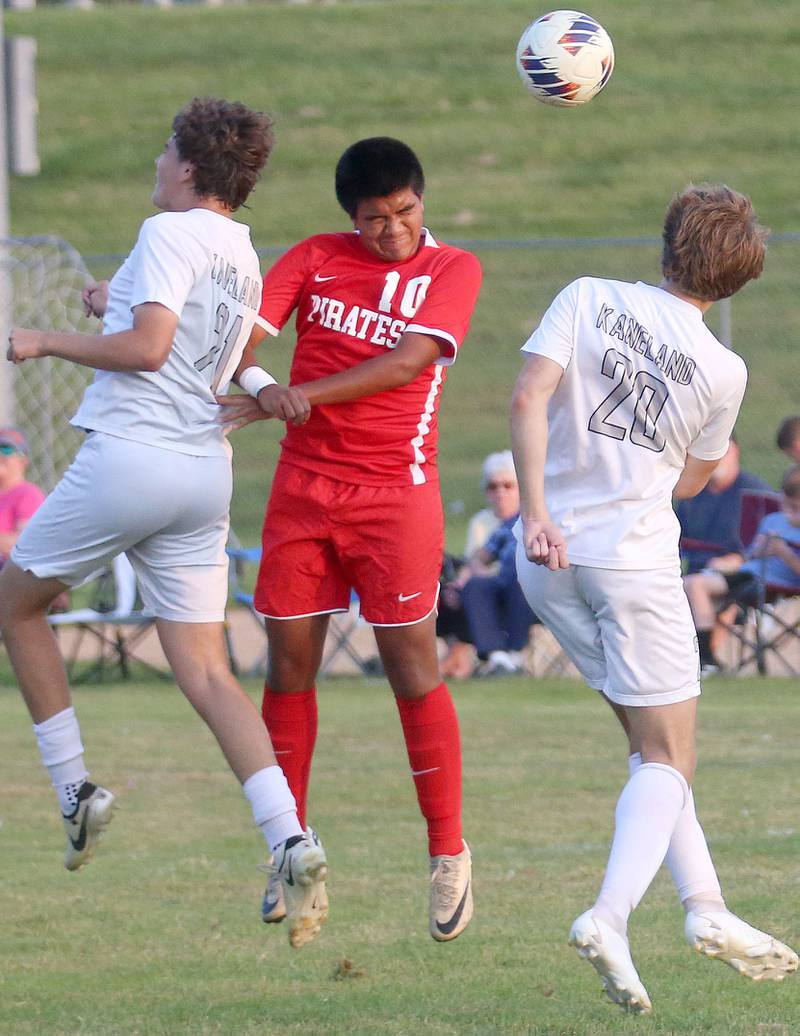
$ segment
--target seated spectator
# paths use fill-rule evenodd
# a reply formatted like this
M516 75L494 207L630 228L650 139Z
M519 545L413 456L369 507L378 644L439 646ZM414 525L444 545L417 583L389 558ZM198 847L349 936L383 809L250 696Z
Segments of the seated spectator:
M776 446L791 459L794 464L800 464L800 416L789 416L781 422L776 435Z
M471 675L475 667L475 654L462 600L462 588L473 573L469 563L500 523L516 515L519 509L519 493L511 450L490 453L483 463L481 475L481 488L486 495L488 506L472 516L468 524L464 557L445 555L442 577L442 588L438 607L437 634L448 642L449 650L442 662L442 674L447 678L465 678Z
M743 546L740 535L741 495L743 490L772 491L772 487L761 478L740 468L740 452L735 438L731 437L728 450L713 472L705 489L692 498L679 501L674 508L681 527L681 551L686 573L695 573L709 567L724 570L736 569L743 560Z
M746 561L723 569L716 566L685 577L684 583L698 636L701 670L707 673L716 671L719 667L711 645L711 633L719 606L731 602L745 606L757 605L763 586L782 586L790 592L800 592L800 465L791 468L783 477L781 510L766 516L760 524Z
M27 439L21 431L15 428L0 428L0 566L7 559L22 530L44 499L44 495L37 485L24 479L29 460Z
M462 596L468 627L479 658L484 664L479 671L480 676L508 675L523 672L522 650L528 642L531 625L538 621L527 602L517 581L516 564L516 538L512 530L519 514L514 514L502 522L489 538L484 547L478 549L470 563L473 571L497 563L496 572L473 575L463 587Z

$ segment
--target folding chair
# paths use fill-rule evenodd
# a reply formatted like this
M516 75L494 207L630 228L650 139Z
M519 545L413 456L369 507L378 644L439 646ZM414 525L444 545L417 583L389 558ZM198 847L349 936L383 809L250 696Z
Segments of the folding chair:
M116 556L110 566L96 578L90 607L49 614L47 620L56 633L65 628L74 627L75 633L65 657L65 663L70 680L74 683L105 680L116 673L126 679L131 677L131 663L135 662L160 677L169 676L167 672L137 654L137 647L154 625L154 617L137 608L137 589L135 573L126 555L122 553ZM81 664L86 654L83 648L87 639L94 643L94 656L85 670Z
M361 653L357 641L359 632L369 626L360 614L360 602L355 592L351 591L350 605L347 612L333 613L330 617L329 628L322 660L319 671L319 676L334 675L333 670L334 664L343 656L349 658L362 676L378 676L382 671L374 652L368 657Z
M800 654L795 649L793 659L788 650L800 648L800 616L796 607L792 613L786 606L791 599L800 604L800 588L767 582L763 577L758 577L758 597L755 604L741 609L738 618L744 621L727 624L728 631L739 643L739 656L734 665L734 672L741 672L754 664L759 675L767 675L770 661L776 663L780 670L791 676L800 676ZM742 493L740 535L747 549L752 545L761 522L767 515L781 509L781 494L749 490Z

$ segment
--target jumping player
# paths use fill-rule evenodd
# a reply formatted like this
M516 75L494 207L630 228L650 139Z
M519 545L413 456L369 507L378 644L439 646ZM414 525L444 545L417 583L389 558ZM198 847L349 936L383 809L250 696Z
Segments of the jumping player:
M569 942L598 970L607 996L630 1012L647 1013L652 1005L630 957L627 922L665 857L686 911L685 935L697 951L721 959L752 980L779 979L798 968L798 957L791 949L728 912L694 806L691 787L695 764L695 712L699 693L697 641L681 580L678 550L679 527L670 502L698 494L725 453L745 388L746 365L712 336L702 316L715 300L731 296L762 271L766 237L747 198L723 186L689 187L674 199L666 213L661 282L656 286L582 277L560 292L523 349L529 356L516 384L512 406L512 436L522 499L517 564L519 579L530 605L560 641L588 684L603 694L622 723L630 743L630 778L617 803L615 832L605 877L596 903L573 923Z
M66 588L76 586L123 550L133 563L146 607L155 615L159 638L179 686L216 737L277 860L276 873L285 886L291 945L302 946L316 935L327 913L325 854L313 831L300 825L294 799L254 707L230 672L222 627L227 591L226 541L232 477L230 451L217 417L214 393L225 389L237 367L261 302L261 276L248 227L232 219L257 182L274 142L269 118L238 103L195 99L174 117L172 134L157 161L153 203L163 211L144 222L135 248L109 284L91 284L83 294L87 310L105 318L103 335L53 333L12 329L7 357L15 363L54 355L98 370L72 423L90 433L63 479L26 527L0 577L0 621L3 637L32 718L41 756L56 789L67 835L66 868L75 871L88 860L115 807L114 794L88 781L81 738L60 653L45 616L49 603ZM238 379L245 388L257 372L242 370ZM292 408L292 393L281 395L283 410ZM306 407L301 399L296 416L301 419Z
M288 427L264 522L262 559L254 605L264 616L270 645L262 713L303 818L317 723L315 684L330 614L347 610L354 588L364 617L373 624L381 660L396 699L421 810L427 822L431 862L430 932L442 942L459 936L472 916L471 860L461 832L461 761L457 716L439 671L435 635L435 614L443 548L443 520L436 465L437 413L445 375L465 337L481 283L480 266L474 255L436 241L423 224L423 172L415 153L400 141L383 137L360 140L345 151L336 167L336 197L353 222L354 232L316 235L291 248L266 274L260 315L270 333L276 335L295 311L297 340L290 381L313 408L307 423ZM230 425L237 428L260 416L252 400L240 396L227 399ZM284 909L278 884L269 883L261 912L266 923L282 919ZM265 337L256 327L248 349Z

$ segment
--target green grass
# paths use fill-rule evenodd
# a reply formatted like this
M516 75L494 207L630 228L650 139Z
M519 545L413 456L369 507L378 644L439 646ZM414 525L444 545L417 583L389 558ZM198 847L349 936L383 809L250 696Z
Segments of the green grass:
M486 276L472 331L446 390L442 410L441 465L450 547L461 549L466 516L482 505L476 477L484 454L508 444L507 402L519 364L518 350L555 292L572 277L588 273L647 279L658 278L658 246L497 248L489 242L506 239L658 236L662 213L671 194L688 180L723 179L752 194L762 219L777 232L800 231L793 115L800 105L800 81L794 68L800 29L780 0L726 0L725 5L678 0L662 6L646 0L596 0L590 8L615 39L618 66L605 92L580 111L551 110L527 96L512 67L516 39L537 11L528 0L386 0L379 2L342 1L335 4L256 3L212 9L186 4L167 10L117 3L86 13L57 5L6 14L6 32L34 35L38 43L41 176L12 182L12 227L17 234L50 233L66 238L86 256L128 252L141 220L149 213L154 164L175 110L195 92L236 96L275 113L278 146L247 214L258 247L285 246L310 233L347 226L331 191L333 167L343 148L359 136L386 132L406 139L419 151L428 175L427 214L432 230L445 240L476 239ZM800 328L796 291L800 270L800 243L774 243L763 280L747 288L733 308L734 342L750 365L751 381L739 428L744 464L776 482L786 462L773 445L777 422L797 407L796 344ZM277 451L279 427L266 425L239 435L234 521L242 540L254 542ZM285 374L293 336L288 331L264 356L277 375ZM107 274L109 264L94 260L93 273Z
M75 696L92 773L119 793L121 809L95 861L83 872L69 875L61 866L61 828L21 701L9 688L0 693L0 840L3 864L3 964L0 1030L13 1036L315 1034L380 1036L615 1036L644 1032L674 1036L793 1036L800 1028L800 981L761 987L745 982L726 967L693 955L681 938L681 911L667 876L660 874L631 923L633 951L656 1008L652 1019L628 1019L600 996L596 975L565 946L568 925L596 894L607 851L615 801L626 772L622 739L609 712L590 692L569 680L472 682L454 687L462 725L465 771L465 828L475 856L477 918L453 945L436 945L426 933L425 842L394 707L384 682L340 680L321 685L319 742L311 794L311 818L323 834L331 864L331 918L321 937L303 952L290 951L283 928L264 928L257 917L263 878L253 867L263 852L244 803L209 734L173 687L146 683L79 689ZM714 680L703 697L696 798L731 907L795 945L800 941L796 904L798 877L796 687L781 680ZM336 980L343 961L351 961L359 976Z

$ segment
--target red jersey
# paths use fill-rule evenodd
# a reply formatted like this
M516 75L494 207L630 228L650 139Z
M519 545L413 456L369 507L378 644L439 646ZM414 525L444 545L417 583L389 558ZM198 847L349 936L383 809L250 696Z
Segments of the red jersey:
M391 263L369 253L355 232L317 235L300 242L279 259L264 277L261 316L276 335L295 309L297 341L290 376L291 385L308 382L345 370L395 347L406 331L435 337L442 346L442 357L406 385L348 402L313 406L309 420L301 426L289 426L282 445L285 460L338 480L367 485L415 485L437 480L438 407L447 367L453 363L467 330L480 287L481 271L477 258L469 252L438 242L424 229L417 252L405 261Z

